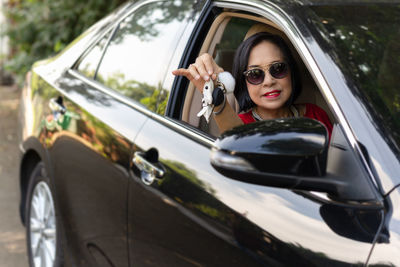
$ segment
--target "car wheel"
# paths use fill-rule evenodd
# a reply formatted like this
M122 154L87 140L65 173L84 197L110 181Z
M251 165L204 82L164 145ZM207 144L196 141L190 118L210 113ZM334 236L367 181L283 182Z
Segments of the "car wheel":
M27 245L30 267L54 267L62 266L62 253L60 233L60 225L57 221L56 211L54 203L54 197L49 180L46 174L43 163L39 163L32 172L28 190L26 216Z

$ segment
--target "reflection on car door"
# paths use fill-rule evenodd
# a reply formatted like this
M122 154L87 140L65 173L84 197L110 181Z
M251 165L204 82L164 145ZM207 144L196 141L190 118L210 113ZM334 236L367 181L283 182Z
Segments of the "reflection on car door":
M58 208L66 233L66 259L72 261L71 265L90 266L128 266L127 243L127 221L126 223L128 173L130 153L132 141L146 117L110 96L92 86L88 79L71 72L66 74L56 82L65 94L58 94L56 101L65 108L64 114L58 114L54 112L50 115L53 121L49 120L46 138L52 160ZM126 130L125 124L131 124L129 131ZM117 116L125 113L127 117Z
M150 185L146 185L141 181L147 174L134 166L133 181L130 185L129 204L130 250L133 266L253 266L257 261L241 252L236 243L234 229L241 224L241 217L219 200L217 188L212 184L216 182L224 188L224 181L216 181L219 177L209 164L209 148L191 140L155 121L151 120L146 124L135 142L137 146L136 152L144 155L154 147L159 153L158 157L151 160L155 165L159 164L165 171L163 177Z
M288 190L248 184L228 179L215 171L209 161L210 147L199 139L185 135L176 128L170 128L164 123L152 119L147 121L136 140L137 152L144 154L152 148L158 150L158 158L151 161L161 164L165 170L163 177L150 185L145 185L141 179L145 174L135 167L133 182L130 186L129 203L130 251L134 264L141 266L166 263L170 266L256 266L260 264L270 266L329 266L337 264L350 265L364 263L372 246L372 240L364 240L342 236L330 228L324 220L328 216L333 217L346 211L335 206L325 205L312 196ZM338 227L351 227L353 221L339 221Z
M168 92L162 87L165 74L174 51L184 30L196 17L192 7L195 3L188 1L143 1L138 3L127 16L121 18L113 30L103 36L97 44L80 61L76 71L71 71L70 75L84 80L86 86L95 86L97 90L85 89L93 103L86 103L85 106L92 107L102 121L114 131L105 132L111 136L110 145L114 145L118 135L125 137L125 141L131 145L138 130L142 125L147 115L151 115L151 111L164 113ZM127 258L127 249L123 250L115 246L115 250L119 249L121 259ZM80 83L72 77L70 82L66 77L64 84ZM117 199L127 195L122 193L114 196ZM119 207L127 212L126 203ZM127 183L121 184L121 188L128 189ZM110 238L121 238L110 233ZM90 79L83 79L82 74L92 78ZM123 167L127 167L125 157ZM120 233L127 228L121 227ZM99 64L92 64L93 61L100 62ZM115 149L120 152L120 146ZM135 227L130 221L130 227ZM116 205L110 208L117 209ZM121 240L126 240L127 235ZM107 175L104 170L103 175ZM121 265L113 263L117 266Z

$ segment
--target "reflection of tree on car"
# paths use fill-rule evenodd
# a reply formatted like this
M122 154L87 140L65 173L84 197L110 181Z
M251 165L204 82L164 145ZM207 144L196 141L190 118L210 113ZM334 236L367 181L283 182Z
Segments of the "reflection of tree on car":
M114 73L113 75L109 75L107 79L104 79L102 76L98 75L97 78L99 81L111 88L114 88L129 98L137 100L142 104L147 107L151 110L155 111L159 114L164 114L169 94L167 90L163 89L161 83L158 83L157 87L150 85L146 83L133 80L126 80L124 73Z
M194 5L201 5L201 1L178 1L161 1L156 3L150 8L146 7L141 10L141 12L132 17L128 20L124 22L122 30L124 32L127 34L133 34L137 36L144 42L156 37L159 35L160 31L157 27L162 27L163 24L167 24L174 20L180 21L184 19L188 16L188 11L192 10ZM121 35L115 37L113 41L118 42L122 42ZM158 9L156 13L154 13L154 9Z
M398 27L398 4L392 3L384 7L378 4L362 6L328 7L315 6L307 11L313 25L317 26L323 36L328 37L323 40L332 48L328 50L335 58L339 58L338 63L348 76L349 87L356 92L360 98L367 98L369 103L368 110L379 118L375 120L378 130L387 129L387 136L392 136L396 142L400 142L400 135L398 131L400 127L400 97L398 68L400 61L400 33ZM371 18L380 18L378 20Z
M47 83L40 79L33 78L33 88L40 88L42 94L51 100L58 96L63 105L65 105L66 110L64 114L52 112L44 118L41 122L42 129L41 140L49 146L53 144L54 140L61 135L66 135L70 136L69 131L81 137L80 143L81 142L94 148L108 158L112 158L116 162L127 160L121 155L129 155L130 147L126 140L119 136L115 136L110 129L102 122L96 119L87 112L81 110L64 99L59 96ZM107 98L98 98L99 94L95 94L95 90L85 90L88 100L100 102L103 106L109 104Z

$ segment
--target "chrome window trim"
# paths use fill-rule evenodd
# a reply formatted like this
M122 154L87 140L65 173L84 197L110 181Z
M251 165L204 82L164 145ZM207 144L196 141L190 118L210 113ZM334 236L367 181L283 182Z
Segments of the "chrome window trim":
M92 79L85 76L78 71L77 71L76 67L83 56L87 54L93 46L97 44L99 40L105 36L109 31L115 29L117 25L133 13L145 5L150 4L157 2L161 2L163 0L144 0L131 7L130 11L110 25L101 35L102 36L98 38L86 48L67 72L74 77L107 94L115 98L119 101L145 114L145 115L154 119L170 128L175 130L192 139L199 143L211 148L215 140L211 138L202 133L201 130L195 131L178 123L167 117L162 116L154 112L149 110L138 104L133 100L122 95L116 91L107 87L96 81Z
M327 103L343 130L352 148L363 164L366 171L374 183L376 183L376 178L369 166L368 161L365 157L350 126L331 91L327 82L308 48L302 38L299 31L292 20L288 17L284 11L273 3L265 1L263 2L256 0L220 0L213 2L215 6L222 8L236 9L240 11L246 11L257 14L270 20L278 25L281 29L285 33L296 49L315 81Z
M111 34L108 38L104 47L101 51L101 56L98 61L96 65L96 72L97 74L97 70L100 65L102 57L103 57L107 47L108 47L109 43L117 30L118 30L118 24L116 25L115 26L113 22L110 27L103 31L96 40L89 44L78 57L75 61L70 68L78 70L78 69L82 62L99 42L109 33Z
M79 66L82 62L85 57L92 51L93 47L97 45L103 37L104 37L110 32L114 31L116 27L114 23L112 23L97 37L96 37L94 41L89 44L85 47L77 58L74 62L70 67L70 68L74 69L78 69ZM111 34L106 43L106 45L101 52L102 53L104 52L112 35L113 34ZM97 62L97 65L99 65L99 62Z
M196 128L194 129L189 128L182 125L172 119L168 117L162 116L158 114L154 113L152 117L152 119L153 119L161 123L171 129L173 129L177 131L195 141L205 146L210 148L214 145L215 139L212 138L206 135L200 130Z
M104 93L133 108L143 113L147 116L152 117L153 113L153 112L149 110L137 103L133 100L123 95L112 89L111 89L104 85L92 79L85 76L76 70L72 69L70 69L66 72L75 78L80 80L94 88Z
M100 83L85 76L76 70L70 68L67 72L76 79L80 80L94 88L116 99L126 105L133 108L147 116L161 123L171 129L173 129L190 138L208 147L212 147L214 141L212 138L205 135L199 130L195 131L178 123L167 117L162 116L142 106L135 101L121 94L114 90L107 87Z

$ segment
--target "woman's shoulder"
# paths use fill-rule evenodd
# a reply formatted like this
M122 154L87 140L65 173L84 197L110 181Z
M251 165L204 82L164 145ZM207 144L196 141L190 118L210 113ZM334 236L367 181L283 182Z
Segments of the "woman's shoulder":
M238 115L245 125L246 124L250 123L255 122L255 119L253 118L251 110L250 111L242 113L239 113Z

